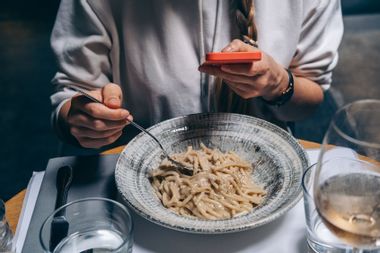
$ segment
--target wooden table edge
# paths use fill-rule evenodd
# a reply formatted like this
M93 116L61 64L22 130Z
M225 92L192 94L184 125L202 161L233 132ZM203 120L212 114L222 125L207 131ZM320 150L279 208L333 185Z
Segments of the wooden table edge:
M18 222L26 192L26 189L24 189L9 200L6 203L6 215L10 226L12 230L13 232L14 230L15 233ZM313 142L303 140L299 140L299 142L302 146L302 147L306 149L319 148L320 144ZM124 148L124 146L120 146L106 151L101 154L103 155L117 154L121 153Z

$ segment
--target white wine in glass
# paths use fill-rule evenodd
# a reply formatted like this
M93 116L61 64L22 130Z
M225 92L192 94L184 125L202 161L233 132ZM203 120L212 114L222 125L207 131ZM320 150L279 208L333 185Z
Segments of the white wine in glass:
M364 172L367 166L370 168L373 166L354 160L350 162L352 167L356 162L358 167L361 165L363 172L345 174L332 176L319 187L316 193L316 204L318 211L327 227L335 234L344 241L349 244L357 247L364 246L370 247L375 246L380 238L380 175L370 171ZM327 163L340 162L342 165L349 161L342 161L343 158L336 158L324 163L328 167Z
M314 198L317 209L326 227L345 243L352 246L352 252L360 252L366 249L380 249L380 122L380 101L374 100L366 100L353 103L339 110L332 121L324 139L315 177L314 188Z

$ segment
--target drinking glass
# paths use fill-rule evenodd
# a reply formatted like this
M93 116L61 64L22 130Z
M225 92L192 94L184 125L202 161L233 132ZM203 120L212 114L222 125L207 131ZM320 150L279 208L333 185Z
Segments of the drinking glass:
M44 251L47 252L61 253L66 252L75 253L84 252L88 253L92 252L113 253L128 253L132 252L133 238L132 232L133 228L131 216L125 206L113 200L102 198L87 198L68 203L55 211L44 221L40 231L40 242Z
M307 169L304 174L302 180L303 193L307 231L307 241L311 252L324 253L351 253L355 252L352 246L343 239L334 233L334 230L326 224L316 208L314 196L314 181L317 164L314 164ZM371 247L366 250L358 251L364 253L379 253L380 249L377 247ZM361 161L352 159L351 162L356 166L361 166ZM329 161L339 165L342 160L340 157L335 160ZM348 157L342 159L345 160L349 161Z
M327 229L343 243L349 246L351 252L375 252L380 249L380 100L363 100L349 104L338 111L334 117L324 138L314 177L313 192L313 197L317 212Z

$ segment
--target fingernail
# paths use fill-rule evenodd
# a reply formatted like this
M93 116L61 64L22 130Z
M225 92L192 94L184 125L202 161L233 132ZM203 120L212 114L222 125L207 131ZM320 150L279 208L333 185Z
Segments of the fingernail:
M127 119L129 120L127 121L133 121L133 116L132 115L128 115Z
M121 116L122 118L126 118L130 115L128 111L127 110L123 110L121 113Z

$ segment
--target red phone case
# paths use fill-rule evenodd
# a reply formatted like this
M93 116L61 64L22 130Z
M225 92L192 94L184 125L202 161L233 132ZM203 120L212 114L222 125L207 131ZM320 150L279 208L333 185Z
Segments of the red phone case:
M261 52L259 51L255 51L253 52L211 52L206 54L206 61L202 64L211 65L233 64L246 63L252 63L250 62L261 60Z

